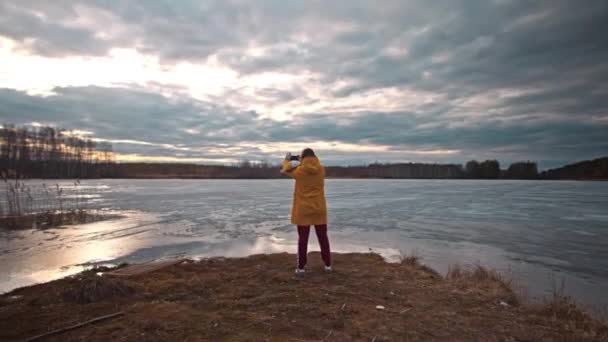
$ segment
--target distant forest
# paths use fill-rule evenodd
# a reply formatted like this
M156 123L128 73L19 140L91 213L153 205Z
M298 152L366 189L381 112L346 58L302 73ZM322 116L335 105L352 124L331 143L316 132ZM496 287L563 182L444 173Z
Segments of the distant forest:
M80 136L73 131L57 129L50 127L17 127L5 124L0 129L0 171L4 176L23 178L216 178L268 179L281 177L277 165L244 161L235 166L174 163L116 163L114 154L111 144ZM503 170L497 160L470 161L465 164L394 163L388 164L375 163L363 166L326 166L327 176L332 178L443 179L579 179L583 180L608 179L608 157L573 164L539 173L536 162L522 161L513 163Z
M4 175L32 178L97 178L106 176L108 171L114 166L114 155L111 144L93 141L89 138L84 138L71 131L46 127L16 127L12 125L4 124L0 130L0 169Z

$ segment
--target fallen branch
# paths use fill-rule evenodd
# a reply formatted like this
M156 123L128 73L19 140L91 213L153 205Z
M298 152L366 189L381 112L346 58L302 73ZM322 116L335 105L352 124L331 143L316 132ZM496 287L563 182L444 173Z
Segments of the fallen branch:
M122 311L115 313L106 315L94 318L90 320L86 321L70 326L64 328L58 329L39 335L28 338L25 342L35 341L54 335L60 334L67 331L74 330L83 326L98 322L105 320L123 315L126 313Z
M260 320L262 321L255 321L248 324L234 331L232 335L239 335L243 331L253 326L260 324L269 325L271 328L271 324L266 322L265 320Z
M330 330L330 332L321 340L319 341L321 342L325 342L333 333L334 332Z

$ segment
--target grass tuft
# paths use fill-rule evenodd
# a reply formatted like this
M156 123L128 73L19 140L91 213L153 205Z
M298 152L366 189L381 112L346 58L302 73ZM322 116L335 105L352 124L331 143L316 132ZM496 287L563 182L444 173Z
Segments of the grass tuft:
M403 266L404 265L416 266L420 264L420 257L414 254L411 254L407 255L401 255L400 258L400 262Z
M81 304L96 303L96 302L107 301L128 297L136 293L135 288L123 280L110 277L93 275L73 280L75 281L63 290L62 297L65 301Z
M513 289L513 283L511 279L505 277L495 270L489 269L481 265L477 265L473 267L466 268L459 265L451 265L449 268L445 278L448 281L459 283L463 286L470 288L484 289L484 292L510 305L518 305L522 302Z

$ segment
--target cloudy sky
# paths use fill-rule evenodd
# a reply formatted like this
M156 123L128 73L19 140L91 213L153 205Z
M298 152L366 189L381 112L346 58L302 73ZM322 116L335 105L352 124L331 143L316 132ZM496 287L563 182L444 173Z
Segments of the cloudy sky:
M315 148L325 164L356 164L381 161L463 162L470 159L497 158L504 166L513 160L537 160L543 168L608 154L608 1L541 0L283 1L143 1L0 0L0 122L50 125L77 130L101 140L112 142L122 161L179 161L203 163L232 163L243 159L277 161L286 151L297 152L307 146Z

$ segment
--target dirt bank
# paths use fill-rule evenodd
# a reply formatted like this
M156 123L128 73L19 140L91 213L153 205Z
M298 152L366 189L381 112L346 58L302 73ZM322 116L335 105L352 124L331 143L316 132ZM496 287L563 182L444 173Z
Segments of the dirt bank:
M493 273L482 269L474 271L457 271L444 278L410 258L399 264L389 264L375 254L335 254L335 272L325 274L318 260L320 256L312 254L308 273L302 275L293 274L295 256L287 254L261 255L238 259L215 258L197 262L187 261L152 272L126 277L98 276L97 271L88 271L73 277L19 289L0 297L0 340L20 340L100 316L120 312L125 314L53 336L44 340L129 341L163 340L172 341L429 341L435 340L470 341L608 341L608 328L604 324L583 314L565 299L542 305L522 304L507 284Z

